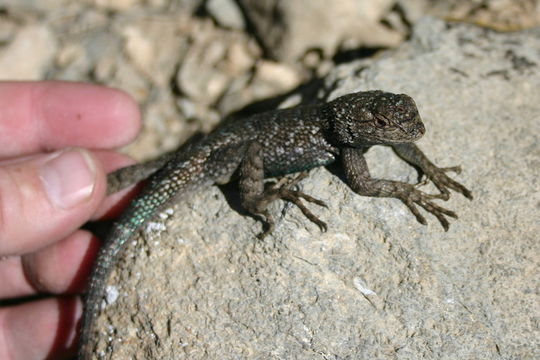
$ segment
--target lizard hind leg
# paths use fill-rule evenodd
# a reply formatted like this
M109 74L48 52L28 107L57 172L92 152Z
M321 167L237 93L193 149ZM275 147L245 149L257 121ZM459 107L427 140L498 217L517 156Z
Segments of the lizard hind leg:
M278 199L288 201L296 205L308 219L320 227L322 231L326 231L327 227L326 223L317 218L302 202L301 199L326 207L324 202L293 188L307 176L307 172L303 172L292 178L283 177L277 183L265 188L264 179L263 147L257 142L252 142L248 147L240 168L240 178L239 182L242 205L251 214L263 217L266 223L266 229L258 237L262 239L273 231L275 227L275 223L273 218L267 209L270 203Z

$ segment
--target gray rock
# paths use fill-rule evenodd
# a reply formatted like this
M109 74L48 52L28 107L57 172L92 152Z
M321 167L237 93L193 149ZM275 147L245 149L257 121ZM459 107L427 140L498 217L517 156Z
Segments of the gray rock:
M239 0L265 48L276 60L292 62L300 58L310 50L315 49L321 50L324 55L332 56L339 47L346 43L348 47L370 46L375 47L397 45L402 39L404 34L392 30L379 23L392 6L392 0L373 1L369 0L339 0L330 2L323 0L300 0L294 1L272 0Z
M48 27L40 24L30 24L20 29L9 44L0 50L0 80L37 80L44 77L54 58L57 46L57 42Z
M216 30L216 26L210 21L193 24L192 28L192 41L177 71L176 82L179 89L191 99L203 104L214 104L227 90L236 77L244 73L249 72L255 61L245 42L245 37L234 34Z
M187 40L184 35L181 21L186 19L179 16L175 20L169 14L150 18L145 18L132 24L122 24L119 28L118 32L122 34L124 44L124 51L132 64L138 69L141 74L150 79L158 87L163 88L168 85L178 65L178 61L186 51L187 45Z
M262 242L255 238L261 224L235 211L217 186L188 197L155 221L130 248L110 280L110 294L117 294L116 300L105 308L100 320L99 354L106 358L185 359L422 359L532 359L540 357L538 318L540 311L539 281L540 127L540 29L518 33L502 34L463 24L450 24L428 19L419 22L411 41L375 60L356 62L335 68L326 80L332 98L353 91L375 89L408 93L416 100L428 131L418 145L440 166L463 165L463 173L454 177L472 189L475 199L471 202L456 194L444 205L460 215L446 234L431 215L428 226L420 225L398 200L359 197L325 168L315 169L301 185L304 190L327 202L329 209L312 207L315 213L330 224L326 234L305 219L298 209L279 202L270 209L277 218L276 232ZM368 161L375 176L414 182L417 174L385 147L375 147L368 152ZM227 196L234 206L234 196Z
M415 2L424 2L426 12L432 14L450 19L471 22L503 31L514 31L536 26L540 26L540 3L535 0L483 0L479 2L464 0L415 0ZM402 0L399 2L405 5L405 1Z
M461 0L396 0L394 6L400 9L400 13L408 23L415 23L418 19L427 14L438 17L455 21L469 22L501 31L514 31L533 27L540 26L540 3L536 0L483 0L479 1Z
M215 69L225 55L227 50L226 46L221 39L206 42L203 46L192 47L187 54L177 75L177 81L178 85L190 98L210 104L216 101L220 95L224 92L230 80L227 75Z
M243 15L237 5L235 1L231 0L209 0L205 3L207 12L222 26L228 28L239 30L243 30L245 27L245 21Z

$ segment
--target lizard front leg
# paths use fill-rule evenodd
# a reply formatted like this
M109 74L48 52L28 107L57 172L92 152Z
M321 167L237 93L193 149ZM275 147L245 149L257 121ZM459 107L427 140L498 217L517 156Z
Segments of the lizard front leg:
M446 200L448 199L450 194L449 189L453 190L462 194L469 199L473 198L472 193L462 185L449 177L445 172L452 171L459 174L461 171L461 167L457 166L444 168L440 168L433 164L415 144L411 143L405 143L403 144L395 144L392 147L399 156L411 164L418 166L427 177L431 180L441 193L441 199Z
M306 194L300 191L291 189L298 185L298 182L307 176L306 172L301 173L292 179L286 178L285 177L269 187L265 188L264 179L264 172L263 147L257 142L251 142L248 147L240 168L240 178L239 183L242 205L250 214L263 216L268 228L258 237L263 238L274 230L275 223L267 208L271 202L276 200L281 199L291 202L297 206L308 219L316 224L325 232L327 228L327 224L317 218L301 201L301 199L326 207L325 203Z
M437 198L441 198L441 195L435 195L427 194L417 189L414 185L396 181L377 179L371 177L364 157L362 153L362 149L356 148L344 148L342 151L342 160L346 177L351 188L360 195L379 197L392 197L401 200L410 210L421 224L426 225L427 223L425 219L420 213L416 206L418 205L434 215L439 221L446 232L450 226L445 216L457 218L457 215L453 212L437 205L432 200Z

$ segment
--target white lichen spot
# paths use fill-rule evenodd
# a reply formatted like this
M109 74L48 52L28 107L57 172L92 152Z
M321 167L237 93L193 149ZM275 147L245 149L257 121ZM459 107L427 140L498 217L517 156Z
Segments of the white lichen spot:
M118 298L119 296L119 292L118 287L117 287L113 285L110 285L106 287L105 294L105 301L107 305L113 304Z
M166 227L164 223L160 222L149 222L146 224L145 231L147 233L158 233L166 230Z
M368 288L366 283L361 278L357 277L356 276L353 280L353 282L354 286L358 289L356 290L360 291L363 295L368 296L377 295L374 291Z
M166 219L175 213L173 208L166 208L158 214L159 218L162 219Z
M163 220L165 220L169 217L166 213L162 212L158 214L158 217Z

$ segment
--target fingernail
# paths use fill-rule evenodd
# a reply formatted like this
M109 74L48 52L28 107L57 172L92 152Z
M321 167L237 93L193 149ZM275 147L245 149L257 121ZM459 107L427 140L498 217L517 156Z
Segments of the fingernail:
M57 207L63 209L69 209L89 199L94 189L96 177L96 170L92 159L88 153L83 150L77 149L70 150L61 152L51 158L43 165L40 171L40 176L47 194L51 202Z

